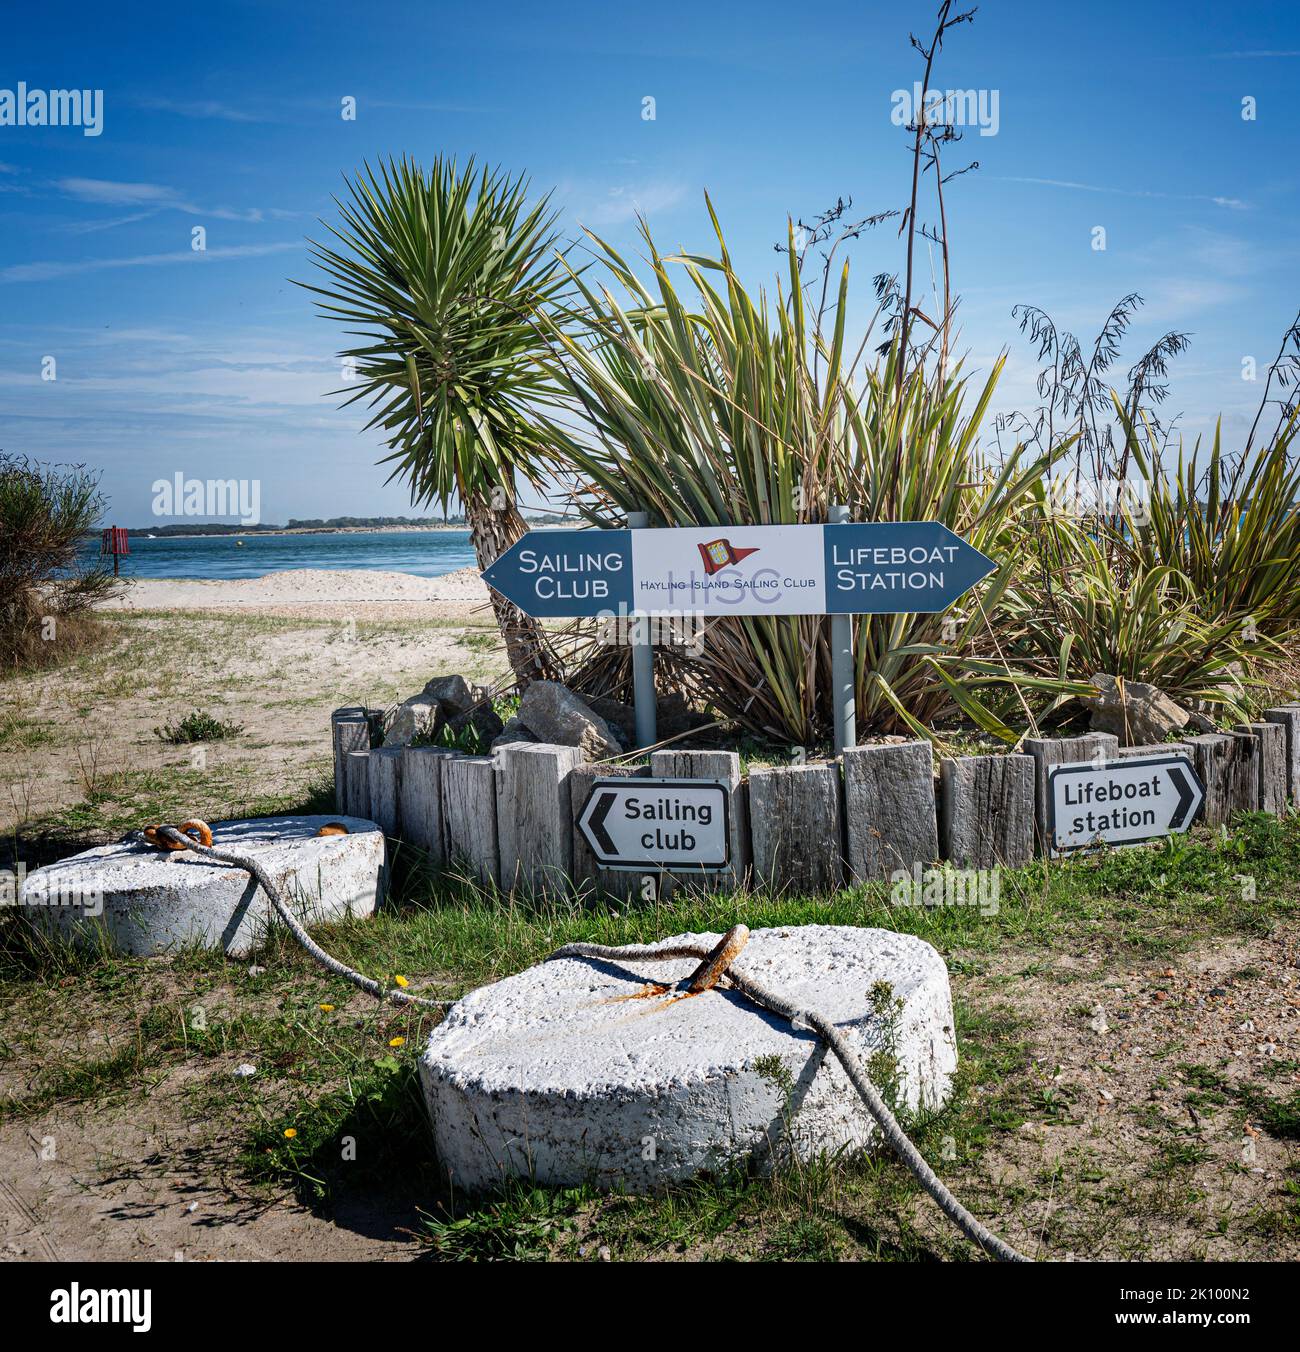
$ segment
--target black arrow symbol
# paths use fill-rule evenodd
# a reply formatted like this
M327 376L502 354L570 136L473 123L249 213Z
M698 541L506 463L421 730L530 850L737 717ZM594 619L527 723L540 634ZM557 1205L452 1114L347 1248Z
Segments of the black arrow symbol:
M1196 798L1196 792L1184 769L1180 766L1172 765L1167 767L1167 772L1180 793L1179 802L1169 822L1169 830L1176 830L1183 826L1189 811Z
M600 796L595 808L588 820L588 825L593 835L597 838L598 848L608 855L617 855L617 845L603 824L617 797L616 791L603 791Z

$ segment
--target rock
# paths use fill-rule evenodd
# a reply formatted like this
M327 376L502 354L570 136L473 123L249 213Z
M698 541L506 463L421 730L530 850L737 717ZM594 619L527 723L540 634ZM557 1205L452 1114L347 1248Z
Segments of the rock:
M495 751L498 747L522 742L534 742L538 740L523 724L517 716L511 718L504 724L502 729L491 742L490 749Z
M518 718L541 743L579 747L585 760L593 761L621 755L623 748L609 724L568 688L558 682L536 681L527 687L519 706Z
M460 674L431 679L421 693L406 700L395 711L383 742L383 747L408 747L418 737L431 742L446 727L454 737L460 737L469 727L476 729L481 743L487 745L502 731L503 723L492 707L492 691L482 686L470 687Z
M1091 730L1114 734L1123 746L1163 742L1169 734L1183 730L1191 720L1189 712L1154 685L1122 679L1098 672L1089 678L1098 690L1097 696L1082 696L1082 702L1091 712Z
M383 742L384 747L408 747L419 733L431 738L437 735L445 719L441 704L422 693L408 699L399 705L392 718Z
M473 693L464 678L458 674L432 678L426 685L423 692L425 698L436 702L442 706L448 718L468 712L473 707L475 700Z
M630 749L635 743L635 710L629 705L610 697L602 696L585 696L581 697L591 710L604 720L624 749Z
M712 716L691 708L680 691L658 696L656 716L658 738L662 740L674 738L711 724L714 720ZM636 747L635 710L632 706L610 697L583 695L583 701L606 722L626 751Z
M235 1067L232 1073L236 1078L247 1078L256 1075L256 1067L250 1063L241 1063Z
M1090 1015L1089 1027L1094 1033L1103 1034L1109 1031L1109 1026L1106 1013L1103 1007L1099 1004L1093 1006Z
M455 1186L479 1192L515 1175L545 1186L595 1185L645 1193L752 1160L761 1169L777 1158L811 1159L872 1146L880 1132L836 1059L826 1053L815 1034L760 1012L734 992L712 989L692 998L670 999L654 983L673 984L693 972L696 961L600 961L566 958L547 961L466 995L432 1033L419 1067L440 1163ZM948 973L933 947L912 936L871 928L814 925L756 930L737 963L802 1008L815 1008L832 1020L867 1065L892 1062L905 1111L934 1111L946 1101L957 1061ZM712 946L718 934L675 936Z

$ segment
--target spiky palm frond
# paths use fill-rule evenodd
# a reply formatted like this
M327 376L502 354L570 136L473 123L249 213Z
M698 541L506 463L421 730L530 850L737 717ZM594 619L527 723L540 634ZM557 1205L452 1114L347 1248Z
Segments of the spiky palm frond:
M311 242L311 256L330 280L326 285L300 284L319 297L320 311L363 341L339 353L356 374L344 406L364 401L374 410L366 429L382 430L393 474L408 481L414 505L446 504L454 494L466 503L499 487L511 488L517 473L536 485L562 436L549 417L559 392L538 359L542 346L536 322L539 311L560 299L569 279L556 256L555 214L545 198L529 208L526 180L437 158L428 173L407 158L364 170L348 181L346 196L336 200L343 224L328 227L337 245Z

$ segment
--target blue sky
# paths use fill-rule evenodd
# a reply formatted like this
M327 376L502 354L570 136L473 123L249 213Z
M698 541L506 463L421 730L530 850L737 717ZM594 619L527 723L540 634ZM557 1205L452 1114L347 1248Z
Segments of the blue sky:
M357 411L337 409L339 335L289 279L311 277L303 240L334 214L330 196L367 156L474 154L552 188L569 230L581 221L620 246L631 246L639 207L665 249L709 247L703 190L711 192L743 274L756 285L770 279L787 213L811 215L843 194L865 213L904 204L909 172L904 132L891 121L891 95L920 76L907 31L929 32L936 3L742 3L570 4L211 3L200 6L47 3L8 10L0 89L102 88L103 130L0 125L0 450L96 466L118 524L147 525L155 478L259 478L262 519L409 512L407 492L374 466L382 448ZM1170 327L1192 332L1192 349L1175 364L1170 402L1191 438L1222 414L1230 441L1253 417L1260 386L1241 379L1244 357L1266 366L1300 303L1299 6L1286 4L985 1L973 22L950 33L934 85L997 92L997 135L970 130L949 163L978 158L981 168L949 185L950 228L963 337L973 368L985 369L1004 346L1011 353L997 408L1031 404L1035 356L1010 315L1016 302L1034 303L1089 340L1119 296L1135 290L1148 300L1122 366ZM900 244L887 226L855 247L853 283L865 301L872 275L901 266ZM206 231L206 253L190 248L195 226ZM1094 227L1106 228L1106 251L1092 248ZM356 99L355 121L340 116L344 97Z

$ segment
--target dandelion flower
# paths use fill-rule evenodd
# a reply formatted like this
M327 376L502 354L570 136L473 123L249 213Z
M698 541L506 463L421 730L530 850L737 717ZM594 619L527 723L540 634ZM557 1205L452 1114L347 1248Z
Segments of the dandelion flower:
M389 1041L388 1045L391 1047L396 1048L404 1045L406 1039L401 1036L396 1036Z
M327 1003L320 1003L319 1008L322 1012L329 1013L334 1011L335 1007L333 1004Z
M409 983L408 979L404 976L399 974L394 977L396 985L402 988L408 987Z
M285 1138L292 1139L298 1135L296 1128L289 1127L284 1130L284 1134Z

